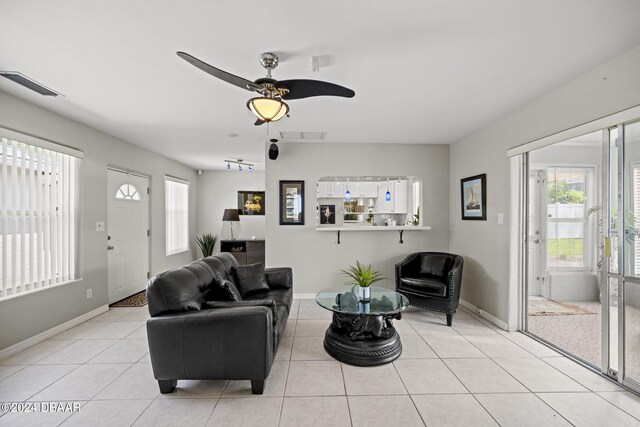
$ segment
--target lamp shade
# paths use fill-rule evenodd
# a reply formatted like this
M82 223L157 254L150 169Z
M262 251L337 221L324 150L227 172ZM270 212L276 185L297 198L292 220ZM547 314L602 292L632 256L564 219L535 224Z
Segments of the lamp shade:
M282 118L286 114L288 113L289 109L288 105L279 99L266 97L257 97L248 101L247 106L258 118L266 122L276 121Z
M222 221L240 221L238 209L225 209L224 212Z

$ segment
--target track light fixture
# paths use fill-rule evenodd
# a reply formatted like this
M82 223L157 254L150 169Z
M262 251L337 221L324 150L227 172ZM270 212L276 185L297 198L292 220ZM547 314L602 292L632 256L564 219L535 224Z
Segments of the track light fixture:
M231 163L239 165L238 166L238 171L240 172L244 171L243 166L249 167L248 168L249 173L254 171L254 165L255 164L246 162L242 159L237 159L239 160L224 160L227 164L226 170L231 171Z

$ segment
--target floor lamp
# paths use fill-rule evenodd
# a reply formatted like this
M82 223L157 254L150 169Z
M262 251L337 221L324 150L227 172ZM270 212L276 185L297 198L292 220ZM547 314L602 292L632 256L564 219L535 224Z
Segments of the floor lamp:
M238 209L225 209L224 212L223 217L223 221L230 221L231 236L230 240L235 240L233 234L233 222L236 222L240 220L239 215Z

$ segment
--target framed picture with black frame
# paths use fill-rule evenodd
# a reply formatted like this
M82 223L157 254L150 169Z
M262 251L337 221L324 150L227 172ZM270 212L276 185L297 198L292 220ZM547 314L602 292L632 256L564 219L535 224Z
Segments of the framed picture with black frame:
M279 183L279 225L305 225L304 210L304 206L305 202L304 197L304 181L290 180L281 180Z
M461 204L462 220L486 220L487 216L486 193L486 173L461 179Z
M265 211L264 207L265 193L264 191L237 191L238 203L238 207L239 215L265 215Z

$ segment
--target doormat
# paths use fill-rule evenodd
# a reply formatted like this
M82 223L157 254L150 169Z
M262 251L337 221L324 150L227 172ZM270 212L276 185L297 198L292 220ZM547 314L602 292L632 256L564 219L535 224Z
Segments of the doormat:
M110 307L142 307L147 305L146 289L145 290L110 305Z
M592 311L585 307L580 307L580 306L562 302L540 299L542 300L530 300L528 304L528 316L555 316L576 315L597 314L596 312Z

